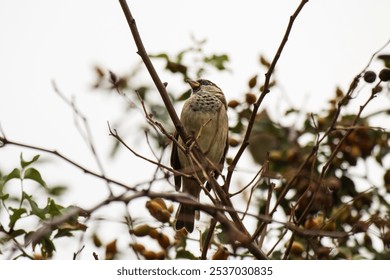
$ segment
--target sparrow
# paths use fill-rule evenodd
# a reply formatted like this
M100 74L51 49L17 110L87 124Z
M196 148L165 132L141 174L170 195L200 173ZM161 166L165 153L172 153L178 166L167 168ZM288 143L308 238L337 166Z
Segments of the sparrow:
M216 169L213 174L216 179L222 170L225 157L228 147L228 128L227 105L225 97L221 89L209 80L200 79L196 81L187 80L192 90L190 98L186 100L182 110L180 119L185 130L208 160ZM173 143L171 158L171 165L174 169L186 174L193 176L191 177L186 177L178 175L174 177L176 191L179 191L182 183L182 191L187 194L198 200L202 187L200 183L204 184L206 179L199 167L197 168L196 163L191 161L186 153L181 150L176 143ZM176 214L175 229L180 231L183 227L189 233L194 230L195 207L190 205L180 204ZM175 137L181 146L186 147L183 141L176 132Z

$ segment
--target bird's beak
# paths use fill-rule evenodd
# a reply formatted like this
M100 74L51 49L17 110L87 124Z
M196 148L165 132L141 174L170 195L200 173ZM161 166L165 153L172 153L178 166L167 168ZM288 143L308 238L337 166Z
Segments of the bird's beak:
M200 83L199 82L188 79L185 81L190 84L188 85L192 86L190 87L195 90L196 89L200 87Z

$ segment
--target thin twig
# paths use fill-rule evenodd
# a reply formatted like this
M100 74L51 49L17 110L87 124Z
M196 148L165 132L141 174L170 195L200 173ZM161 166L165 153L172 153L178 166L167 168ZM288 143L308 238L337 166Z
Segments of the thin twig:
M165 165L164 165L160 162L155 161L148 158L138 153L127 144L121 137L116 130L117 129L112 129L109 123L108 122L108 127L110 135L111 136L112 136L118 141L132 153L136 156L152 164L170 171L174 173L177 172L171 168ZM186 174L178 173L181 175L185 175Z
M262 178L262 176L264 172L263 169L263 165L259 170L247 185L246 185L236 192L230 194L230 197L233 197L243 192L251 186L256 180L255 186ZM258 179L256 178L260 176L260 178Z
M287 42L292 29L294 23L299 14L305 5L309 0L302 0L300 4L293 14L290 17L289 23L285 32L284 36L265 76L265 80L262 92L256 103L254 105L253 111L250 118L244 138L240 147L233 160L231 165L229 166L226 181L227 186L229 186L232 178L233 172L241 157L245 150L249 144L249 139L255 120L258 110L262 102L270 90L269 88L271 79L272 76L277 63L282 53Z
M92 154L102 175L105 176L105 171L101 160L97 153L93 139L92 131L91 131L87 117L78 109L74 101L67 98L59 89L57 85L53 79L52 81L52 86L56 94L73 110L75 126L86 143ZM112 190L110 184L106 181L107 189L112 196ZM78 119L81 119L83 123L85 131L84 131L79 123Z
M266 206L265 209L264 214L268 216L269 214L270 206L272 195L274 191L274 187L275 187L274 183L270 182L269 183L268 194L266 202ZM260 234L260 238L258 242L258 244L259 248L262 248L266 235L267 231L268 224L266 222L265 225L261 233ZM271 218L273 217L271 216L270 216ZM257 238L256 236L255 238Z
M110 178L104 175L100 174L85 167L66 156L55 150L51 150L49 149L31 145L22 143L20 142L13 141L3 137L0 137L0 141L4 143L4 146L8 145L12 145L20 147L26 148L51 154L61 159L87 174L88 174L101 179L109 183L112 183L128 190L135 190L134 188L130 187L127 185L116 180Z
M210 225L208 229L207 230L207 234L205 239L203 243L204 244L203 247L201 257L202 260L206 260L207 259L207 255L208 249L210 246L211 241L214 234L215 227L217 223L217 221L216 220L212 218L210 222Z

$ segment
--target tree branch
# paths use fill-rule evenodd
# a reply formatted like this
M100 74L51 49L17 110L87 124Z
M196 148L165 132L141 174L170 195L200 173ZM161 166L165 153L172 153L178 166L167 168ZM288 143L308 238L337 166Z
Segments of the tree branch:
M166 88L159 77L145 49L137 27L136 22L125 0L119 0L122 9L134 39L134 41L137 47L137 52L140 56L144 63L156 87L160 94L165 106L174 125L179 134L182 139L188 139L188 137L175 110L166 90Z
M184 143L189 143L190 138L185 131L180 121L166 91L164 84L161 81L146 51L136 25L136 23L125 0L119 0L121 6L132 34L138 50L137 52L141 57L151 77L157 88L179 135L184 141ZM223 204L228 207L233 207L232 203L227 195L212 176L209 176L210 172L208 172L211 168L206 158L198 148L195 146L190 150L199 164L199 168L205 169L207 179L213 189L220 198ZM234 222L239 230L238 232L243 232L248 236L250 236L236 212L229 212ZM267 257L256 247L248 246L252 248L254 256L264 259Z
M285 32L284 36L265 76L265 80L262 92L256 103L254 104L254 108L249 121L248 125L242 144L228 169L226 181L227 186L230 185L233 172L237 164L243 153L249 144L249 139L255 120L258 110L262 102L270 90L269 89L271 78L277 63L287 42L293 26L295 20L305 5L309 0L302 0L300 4L294 13L290 17L289 23Z
M31 149L42 152L51 154L67 162L73 166L81 170L85 173L101 179L108 183L112 183L128 190L135 190L135 189L125 184L115 180L108 177L103 174L100 174L85 167L66 156L55 150L51 150L49 149L31 145L13 141L8 139L9 138L1 137L0 135L0 139L1 147L8 145L12 145L21 147Z

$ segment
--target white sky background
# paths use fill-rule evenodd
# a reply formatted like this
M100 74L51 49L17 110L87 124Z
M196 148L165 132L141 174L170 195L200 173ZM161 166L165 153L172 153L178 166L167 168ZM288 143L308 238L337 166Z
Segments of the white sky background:
M121 181L131 183L150 178L150 166L126 151L115 161L108 160L107 155L112 139L108 136L107 121L115 122L121 109L118 100L109 99L89 90L93 81L92 66L98 64L120 74L126 72L140 60L118 1L114 0L36 0L0 0L0 123L8 139L57 150L84 165L97 170L94 160L74 126L71 110L54 92L50 82L53 78L62 92L69 97L75 96L78 107L89 119L99 153L103 159L107 174ZM264 75L258 63L260 53L272 58L284 34L290 16L299 4L299 0L248 1L171 1L128 1L148 53L166 52L173 54L189 46L191 33L198 39L207 38L206 49L208 53L229 53L231 61L229 67L233 70L231 74L211 73L207 78L215 82L223 89L228 100L245 93L248 78L258 73ZM315 111L319 108L326 108L325 101L332 97L337 84L346 90L353 77L362 70L373 53L390 39L390 0L365 1L355 0L311 0L304 8L297 20L277 67L278 78L294 106ZM39 168L49 183L63 183L72 186L67 202L90 208L107 194L105 185L59 160ZM0 170L9 172L17 165L21 150L28 158L37 152L13 147L0 148ZM263 105L273 108L280 96L270 94ZM389 100L383 99L371 103L372 109L389 106ZM183 92L183 86L167 80L172 91ZM70 251L60 257L70 258L75 249L70 247ZM142 150L134 141L131 145Z

